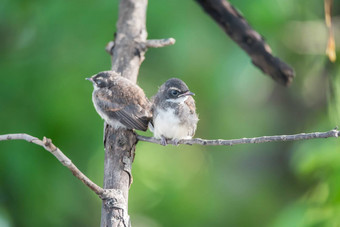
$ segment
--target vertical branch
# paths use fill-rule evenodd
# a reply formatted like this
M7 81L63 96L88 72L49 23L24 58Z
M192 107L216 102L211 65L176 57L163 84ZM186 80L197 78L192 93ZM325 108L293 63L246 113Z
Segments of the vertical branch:
M109 189L110 194L103 199L101 221L101 227L114 226L130 226L130 222L128 212L128 194L130 185L132 181L131 168L131 163L133 162L135 147L137 141L136 136L133 131L122 129L114 129L108 126L105 129L105 139L104 143L105 147L104 176L104 182L103 189Z
M134 132L130 130L120 129L115 129L108 125L105 126L104 133L105 158L104 167L104 189L108 189L112 194L113 199L103 199L101 221L101 226L131 226L128 214L128 193L129 187L132 181L131 169L131 165L133 161L135 146L137 142L136 136ZM117 29L114 44L110 51L112 58L112 69L132 81L136 83L140 65L144 59L144 55L146 50L144 43L146 42L147 35L146 28L146 16L147 0L121 0L119 8L119 16L117 24Z
M112 56L112 70L119 72L123 75L122 76L127 78L136 83L140 65L144 59L145 49L141 44L146 42L147 35L146 26L146 18L147 0L121 0L119 10L119 18L117 24L117 31L115 37L115 43L113 49L111 50Z

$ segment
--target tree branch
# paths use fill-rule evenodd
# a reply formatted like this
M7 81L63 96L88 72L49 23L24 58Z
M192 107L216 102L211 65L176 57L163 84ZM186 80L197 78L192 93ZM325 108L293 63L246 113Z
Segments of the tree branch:
M66 167L72 172L72 174L80 180L101 198L106 194L104 189L103 189L94 183L79 170L66 155L64 155L62 151L52 143L51 139L49 139L45 137L41 140L37 138L27 134L21 133L17 134L12 134L0 135L0 141L11 140L24 140L28 142L36 144L43 147L44 149L48 151L53 155Z
M241 144L261 143L274 142L281 142L290 141L305 140L321 138L329 138L333 137L338 138L340 134L340 131L336 128L326 132L303 133L291 135L261 136L263 137L246 138L226 140L219 139L215 140L207 140L199 138L195 138L187 140L182 140L178 141L178 144L193 145L193 144L213 146L231 146ZM28 142L36 144L42 147L53 155L66 167L73 173L73 175L83 182L87 186L99 196L103 199L114 198L113 195L108 195L115 192L115 191L105 190L98 186L82 173L62 151L52 143L51 139L45 137L41 140L28 134L22 133L17 134L10 134L0 135L0 141L13 140L24 140ZM157 139L153 137L148 137L137 135L137 140L158 144L162 144L160 139ZM166 142L169 144L176 145L175 141L169 140ZM122 194L122 191L116 190L116 194Z
M213 146L231 146L239 144L261 143L272 142L297 141L295 140L306 140L320 138L326 138L335 137L337 138L340 134L340 132L337 128L326 132L301 133L300 134L288 135L266 136L250 138L246 138L226 140L219 139L215 140L208 140L197 138L186 140L180 140L177 144L171 140L167 140L167 143L174 145L180 144L191 145L195 144ZM161 144L161 140L153 137L148 137L137 135L138 140L162 145Z
M242 15L226 0L195 0L205 11L208 14L214 19L233 41L237 43L252 59L252 63L259 68L266 74L270 75L274 80L284 85L289 85L292 81L295 75L294 69L278 58L272 55L270 46L266 43L260 34L251 28L251 27Z

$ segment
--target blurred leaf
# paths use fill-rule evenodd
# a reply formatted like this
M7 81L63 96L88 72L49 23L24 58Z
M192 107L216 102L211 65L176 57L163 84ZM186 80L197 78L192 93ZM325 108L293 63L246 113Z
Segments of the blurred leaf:
M325 19L329 34L327 47L326 52L327 56L328 54L329 59L331 62L335 62L336 60L336 52L335 43L332 25L332 18L331 11L332 13L333 0L324 0L325 15Z

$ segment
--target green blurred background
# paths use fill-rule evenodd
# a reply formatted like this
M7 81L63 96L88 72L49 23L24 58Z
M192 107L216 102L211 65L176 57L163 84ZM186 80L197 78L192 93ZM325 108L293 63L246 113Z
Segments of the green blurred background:
M150 98L161 84L171 77L182 78L194 93L200 118L196 136L209 139L221 138L225 139L329 130L339 124L340 73L339 61L333 64L324 56L327 40L327 31L324 24L323 0L251 0L231 1L244 15L255 29L264 36L275 54L294 67L297 77L289 88L278 85L252 65L248 57L202 10L194 1L166 0L150 0L147 17L148 38L176 38L176 44L170 47L149 50L141 67L138 82ZM339 140L329 139L280 143L241 145L232 147L174 146L163 147L143 142L138 143L133 170L134 181L130 190L129 211L134 227L211 226L340 226L340 153ZM91 100L92 86L85 78L110 67L110 58L103 48L113 38L118 10L118 1L108 0L58 0L1 0L0 8L0 134L24 132L40 138L47 135L88 177L102 186L104 153L102 140L103 122L95 111ZM101 201L50 154L41 148L23 141L5 141L0 143L0 227L25 226L100 226ZM340 47L340 18L334 17L336 41ZM340 2L334 1L333 16L340 15Z

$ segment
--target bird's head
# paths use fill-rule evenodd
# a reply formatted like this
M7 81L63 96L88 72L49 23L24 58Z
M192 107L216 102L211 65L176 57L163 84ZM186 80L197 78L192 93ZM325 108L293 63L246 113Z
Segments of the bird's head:
M181 102L186 100L188 96L192 96L195 94L191 92L188 87L182 80L176 78L172 78L167 81L161 86L160 91L162 96L166 101L175 102Z
M114 77L119 76L118 74L112 71L105 71L98 73L89 78L86 78L86 80L88 80L92 82L95 88L99 88L108 87L111 85L114 78Z

